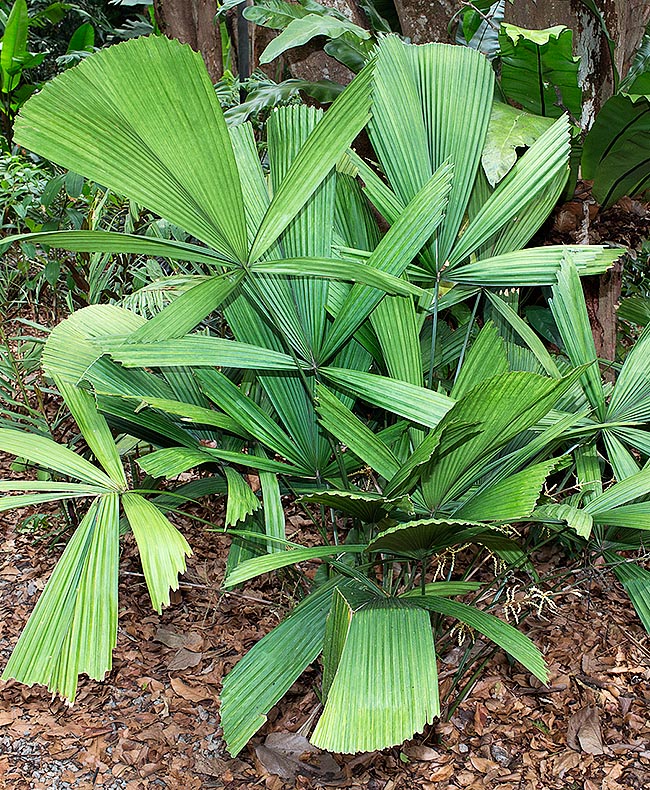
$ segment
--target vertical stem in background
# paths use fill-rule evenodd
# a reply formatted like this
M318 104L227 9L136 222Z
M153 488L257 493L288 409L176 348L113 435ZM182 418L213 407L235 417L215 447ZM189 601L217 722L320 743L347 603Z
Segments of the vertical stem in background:
M431 389L433 385L433 373L435 356L435 352L437 336L438 312L439 284L439 275L438 275L435 283L433 309L432 320L432 329L431 346L430 365L428 377L428 388Z
M245 103L247 95L242 83L246 81L251 76L250 46L249 23L244 16L243 11L247 4L237 6L237 51L238 73L240 85L240 101Z
M467 330L464 341L459 358L452 386L456 383L458 377L463 363L471 332L471 330L475 320L480 299L482 294L479 292L476 298L471 316L469 321Z

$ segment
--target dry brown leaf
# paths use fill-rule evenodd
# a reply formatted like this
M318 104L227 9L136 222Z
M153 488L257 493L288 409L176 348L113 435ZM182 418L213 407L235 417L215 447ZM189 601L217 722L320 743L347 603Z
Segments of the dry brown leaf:
M429 747L422 745L412 744L414 745L407 745L403 747L402 751L409 759L419 761L435 761L441 759L441 753Z
M201 662L203 655L199 652L194 652L183 647L178 650L169 663L167 668L171 671L182 670L195 667Z
M213 693L208 687L196 687L188 685L178 678L171 678L170 683L172 688L176 694L184 699L196 702L215 698Z
M154 640L170 648L175 649L183 648L195 652L201 652L204 646L204 640L202 635L198 632L192 631L181 633L160 627L155 633Z
M292 780L299 775L317 777L321 779L332 780L342 776L341 768L331 755L316 748L303 736L297 733L281 732L273 732L267 737L264 743L255 747L255 752L260 763L267 772L287 780Z
M592 707L586 707L572 715L568 723L567 734L567 743L569 747L577 751L582 751L588 754L599 755L604 754L598 710Z

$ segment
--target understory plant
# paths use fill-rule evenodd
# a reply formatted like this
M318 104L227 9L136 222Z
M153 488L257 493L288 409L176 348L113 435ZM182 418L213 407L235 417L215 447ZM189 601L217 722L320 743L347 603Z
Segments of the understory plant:
M88 445L87 457L16 430L0 430L0 448L49 471L49 479L3 482L3 509L67 497L91 500L87 514L68 545L10 659L3 677L42 683L72 701L80 672L101 679L110 668L116 628L120 506L135 537L154 608L167 603L190 546L163 513L169 501L150 495L164 481L201 466L207 474L185 498L213 491L226 493L225 527L233 536L224 586L236 586L264 573L309 561L321 560L319 571L304 575L305 595L293 612L240 661L224 681L220 718L229 751L237 755L299 675L322 654L322 714L311 739L320 747L345 752L377 749L401 742L434 721L440 712L433 622L449 616L495 641L543 682L547 677L542 655L532 641L502 619L458 598L476 590L478 581L434 578L442 557L461 548L534 575L534 569L519 544L519 524L540 521L589 540L591 522L620 528L629 502L648 497L650 475L629 463L646 460L647 393L638 394L633 382L649 377L640 351L612 387L603 384L582 325L555 357L518 313L519 288L551 286L557 325L568 327L582 304L579 275L602 273L621 252L601 246L525 248L561 194L568 174L570 131L565 115L541 131L494 188L480 164L490 126L494 79L489 61L472 49L443 45L412 46L388 35L326 113L304 106L282 107L268 119L268 170L262 165L249 124L228 128L199 54L164 38L140 38L100 52L51 82L21 112L15 128L20 144L149 208L188 233L184 240L93 230L34 233L30 242L80 252L133 253L193 264L197 271L164 309L149 319L116 305L94 305L76 312L52 331L43 354L43 368L58 386ZM315 514L322 542L306 546L286 538L282 497L290 492ZM357 155L350 146L366 128L377 166ZM570 481L575 499L552 495L556 479ZM138 473L127 477L123 467L136 443ZM612 473L619 482L601 494L594 482ZM616 441L635 448L624 456Z

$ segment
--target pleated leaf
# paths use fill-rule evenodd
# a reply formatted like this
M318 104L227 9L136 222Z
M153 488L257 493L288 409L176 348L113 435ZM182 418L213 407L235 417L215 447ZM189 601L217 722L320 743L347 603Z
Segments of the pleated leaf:
M53 329L46 342L42 358L43 369L48 374L67 381L71 384L77 384L102 354L99 344L99 339L116 334L130 334L146 323L144 318L129 311L114 305L92 305L75 312Z
M227 576L223 583L226 588L233 587L243 582L269 572L298 563L348 553L361 553L366 549L365 545L343 544L343 545L304 547L293 548L280 552L276 552L259 557L255 557L240 564Z
M494 78L488 61L474 50L441 44L431 44L414 47L403 42L395 36L387 36L379 43L373 94L373 117L369 127L370 137L391 186L405 206L415 196L438 167L448 160L454 167L454 178L445 219L438 234L438 265L446 261L462 221L479 165L490 116Z
M261 640L255 644L225 677L221 697L220 720L228 750L232 756L236 756L260 727L265 723L268 711L278 702L302 673L317 657L323 648L326 621L335 584L329 583L319 588L305 599L289 616Z
M492 322L488 322L484 326L469 350L462 365L460 372L452 388L451 398L458 399L486 379L499 374L508 372L508 361L504 341Z
M99 413L93 396L86 391L55 376L54 379L58 389L62 396L89 447L99 462L116 486L121 490L126 490L128 485L121 459L111 432L104 416Z
M458 518L476 521L510 521L523 520L533 512L546 478L558 466L557 458L544 463L531 466L492 485L481 486L476 494L471 496L453 515Z
M479 474L493 453L522 431L530 427L547 414L560 397L573 385L582 369L560 380L551 379L525 372L511 372L484 381L456 403L439 427L442 432L449 423L473 423L475 435L459 447L448 452L429 472L427 501L430 506L435 506L460 494L475 474Z
M106 48L55 78L25 105L15 125L15 136L20 145L128 197L173 222L226 257L241 261L246 259L247 244L241 190L231 144L221 108L200 54L174 40L156 36L134 39Z
M261 223L250 252L248 260L253 262L262 258L320 185L355 138L364 127L369 119L371 83L373 63L369 63L356 77L331 106L321 122L317 124L293 161L274 196Z
M389 448L349 409L325 387L318 385L316 391L318 401L317 406L323 426L340 442L346 445L357 456L364 462L368 464L382 476L389 479L399 470L399 463Z
M450 255L449 260L452 267L461 262L490 238L508 222L514 218L521 208L530 198L531 187L541 193L552 182L560 170L564 170L568 173L568 160L570 148L570 128L568 118L563 117L541 135L535 143L530 147L483 205L466 229Z
M401 523L382 532L368 545L368 550L415 556L420 556L440 550L458 540L462 542L469 533L476 534L487 531L486 525L462 520L439 518L430 518Z
M549 680L548 671L542 654L531 640L515 628L495 616L463 603L433 596L413 596L410 600L430 610L455 618L468 625L493 641L508 653L539 679L542 683L547 684Z
M458 266L445 272L445 278L454 283L478 285L493 288L501 288L556 284L563 262L569 255L573 260L576 268L581 276L604 273L622 254L621 248L608 248L596 245L582 246L549 246L516 251Z
M629 351L618 377L607 410L607 421L633 421L646 422L650 421L650 327L647 327Z
M4 680L13 678L27 685L37 683L46 685L50 691L74 702L79 674L84 673L100 681L112 665L112 651L117 641L117 618L119 539L118 498L116 494L107 494L95 500L70 541L54 570L14 650L2 676Z
M436 391L379 375L331 367L321 368L321 375L337 386L372 404L388 410L420 425L435 427L456 402Z
M0 429L0 451L23 458L44 468L53 470L59 473L82 481L90 485L99 486L107 492L117 490L118 487L109 476L74 452L48 438L11 429Z
M368 604L356 610L349 607L349 627L339 629L343 645L335 675L328 692L324 710L311 739L317 747L340 753L351 753L377 750L401 743L421 731L440 714L435 650L429 615L422 609L405 606L396 600Z
M212 250L185 242L145 236L107 231L53 231L17 235L3 238L3 243L28 241L32 244L40 244L76 252L103 252L116 254L126 253L200 263L213 267L222 266L225 259Z
M587 398L599 417L603 419L605 409L604 392L599 369L596 363L597 356L583 292L577 270L570 256L566 256L562 262L557 277L557 281L552 290L553 296L548 302L569 358L574 366L588 365L581 377L581 381Z
M640 619L646 631L650 634L650 573L645 569L635 563L627 561L613 553L607 552L606 557L609 565L629 596Z
M170 589L174 590L178 589L178 575L184 572L186 567L186 557L192 554L190 546L175 526L173 526L154 504L135 493L127 493L122 496L123 507L137 543L143 569L153 608L160 614L163 605L170 605Z
M242 273L211 277L190 288L178 297L168 306L128 337L128 343L152 343L182 337L187 334L209 315L214 312L238 285L243 277Z
M629 503L650 493L650 468L645 468L636 474L618 482L596 497L590 500L585 506L585 510L594 516Z
M238 472L231 467L225 467L225 471L228 489L226 516L226 527L236 525L239 521L244 521L248 516L261 507L261 502L246 482Z
M401 275L442 220L444 210L448 200L452 171L449 165L443 164L426 182L405 208L403 212L379 243L367 260L367 265L396 276ZM382 299L384 293L361 285L356 285L351 290L337 316L328 336L323 352L325 356L332 355L355 331Z
M127 343L124 338L102 341L102 347L114 359L127 367L179 367L185 365L195 367L232 367L245 369L286 370L296 370L296 363L290 356L276 351L222 338L197 335L190 335L172 340L163 340L153 343Z
M407 501L402 497L388 498L371 492L339 490L332 489L303 495L300 499L301 502L307 502L321 504L343 512L365 523L377 523L383 520L387 515L400 506L408 506Z

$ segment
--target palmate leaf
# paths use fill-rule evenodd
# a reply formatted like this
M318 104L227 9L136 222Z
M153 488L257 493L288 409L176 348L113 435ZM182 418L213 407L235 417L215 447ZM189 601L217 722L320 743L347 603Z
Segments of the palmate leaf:
M640 619L646 631L650 634L650 572L637 564L626 560L613 552L605 552L605 558L608 564L629 596Z
M468 422L473 425L476 433L459 447L450 451L429 469L425 489L428 506L435 507L462 494L473 481L484 472L487 464L496 450L504 445L522 431L530 427L547 414L560 397L574 384L583 369L577 371L561 380L550 379L534 374L522 372L507 373L484 381L456 403L440 424L438 431L444 431L447 424Z
M181 338L192 330L205 318L215 311L239 284L243 277L243 272L233 274L226 274L209 278L188 289L163 310L129 336L128 343L152 343L177 338Z
M137 543L143 569L153 608L160 613L163 605L170 605L170 589L174 590L178 589L178 575L185 571L186 563L185 557L192 554L190 546L177 528L172 525L156 506L138 494L130 492L122 495L122 504Z
M374 63L369 63L335 101L310 135L291 165L274 196L262 221L252 246L248 260L253 263L263 257L322 182L367 122L369 117L371 81Z
M470 535L473 541L479 534L489 531L485 524L461 520L441 518L430 518L401 523L382 532L368 545L368 551L387 552L409 556L421 557L443 549L457 542L464 543Z
M342 389L372 404L388 410L420 425L435 427L455 403L451 398L430 389L374 374L331 367L325 367L320 370L323 377Z
M416 194L368 258L367 265L396 276L400 276L442 220L452 181L452 168L447 164L443 164L425 183L421 190ZM338 314L327 338L323 355L330 356L346 342L382 299L383 293L358 284L352 288Z
M320 415L321 423L338 441L346 445L357 456L363 461L368 464L382 476L389 479L399 470L399 463L389 448L349 409L337 398L322 385L317 385L316 391L318 411Z
M407 599L415 605L425 607L430 610L455 618L475 629L493 641L518 661L538 678L542 683L547 684L549 679L547 667L542 654L530 639L512 626L496 617L469 605L439 597L418 595L412 594Z
M71 702L75 697L79 673L85 673L99 681L112 666L112 651L117 641L117 616L119 541L118 494L107 494L94 501L56 566L15 648L2 676L5 680L11 678L28 685L39 682Z
M233 526L239 522L245 520L248 516L261 507L261 502L246 482L238 472L230 466L224 468L228 488L227 492L226 527Z
M0 429L0 451L23 458L44 468L53 470L59 473L82 481L90 485L101 487L105 492L118 490L119 486L106 474L89 462L71 450L47 438L10 429Z
M46 343L42 358L43 369L48 374L76 385L84 376L89 368L102 354L99 339L116 334L129 334L147 323L144 319L132 312L113 305L92 305L75 312L53 329Z
M105 418L98 412L93 396L86 391L55 376L54 379L58 389L62 396L90 449L116 486L121 490L126 490L128 486L123 466L112 435Z
M484 380L491 377L508 371L508 361L504 341L492 322L487 322L470 348L451 391L451 397L457 400Z
M179 367L185 365L195 367L230 367L259 370L296 370L296 364L293 358L286 354L268 349L217 337L197 335L190 335L179 338L149 343L129 343L126 338L104 339L101 348L126 367Z
M510 521L523 520L532 513L547 477L558 466L558 458L528 467L524 470L491 485L487 484L479 487L477 492L471 495L453 514L456 518L474 521Z
M214 251L204 247L180 241L108 231L50 231L4 237L3 243L11 243L27 241L32 244L40 244L76 252L88 252L127 253L167 258L167 259L202 263L212 268L220 267L226 262L224 258Z
M650 327L647 327L626 356L625 361L617 379L606 413L606 421L637 421L642 423L650 421Z
M221 109L201 56L177 41L156 37L134 39L103 50L58 76L25 105L16 123L15 138L21 145L127 196L173 222L226 257L238 261L246 260L247 243L241 189L230 140Z
M584 245L582 246L550 246L516 251L457 266L445 273L445 277L450 282L477 285L492 288L518 287L525 285L555 285L563 260L570 256L581 275L603 274L623 252L621 248L608 248L597 245Z
M488 127L494 81L489 62L479 53L467 48L436 44L412 47L395 36L387 36L379 43L372 103L373 118L369 126L369 135L391 187L404 205L408 204L437 169L447 161L454 167L454 177L445 218L437 235L437 266L446 261L461 224L480 162L480 157Z
M237 422L247 431L271 450L299 466L303 466L303 460L298 450L286 433L256 402L247 396L221 372L214 370L201 370L197 374L202 390L208 398Z
M580 536L584 538L588 538L593 528L594 520L591 515L583 509L564 503L549 503L536 508L532 515L533 519L542 521L551 520L558 520L564 522Z
M400 743L418 733L440 713L435 650L429 615L422 609L406 606L397 599L377 599L358 608L345 597L345 593L337 592L343 599L340 606L333 605L328 623L329 640L338 642L338 650L328 650L328 657L336 666L323 713L310 740L320 748L342 753L377 750Z
M339 555L344 555L348 553L361 553L366 549L365 545L344 544L330 546L298 547L253 558L238 565L225 579L223 584L225 588L233 587L257 576L297 563ZM232 531L234 535L237 531Z
M596 362L597 356L583 292L578 273L571 258L567 255L561 264L557 277L557 282L552 288L553 296L548 302L567 353L573 365L588 365L581 378L581 383L588 399L599 418L603 419L605 412L604 392L599 370Z
M478 211L450 253L449 260L452 268L463 261L469 255L480 247L519 213L522 207L531 200L531 190L541 195L554 180L559 172L564 171L568 174L568 160L570 148L570 128L568 119L564 117L559 119L535 141Z
M377 523L381 521L390 513L400 507L409 507L408 501L403 497L388 498L376 493L356 490L330 490L313 492L300 497L300 502L317 503L341 511L365 523Z
M319 588L298 605L290 615L261 640L241 658L232 671L225 677L221 697L220 720L228 750L234 757L241 751L252 736L266 722L266 715L273 705L277 703L302 673L317 657L322 650L327 617L336 583L342 583L340 577L337 582L329 582Z

